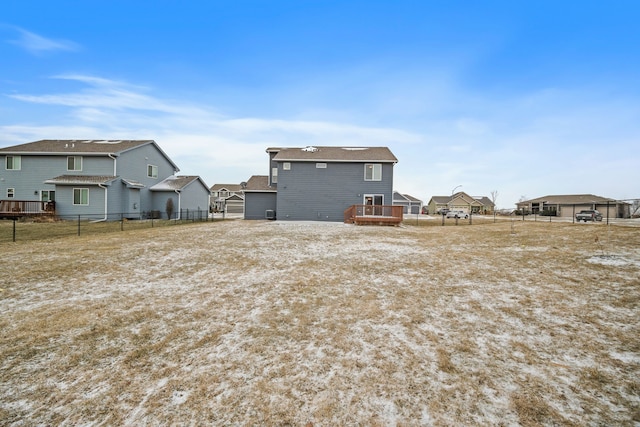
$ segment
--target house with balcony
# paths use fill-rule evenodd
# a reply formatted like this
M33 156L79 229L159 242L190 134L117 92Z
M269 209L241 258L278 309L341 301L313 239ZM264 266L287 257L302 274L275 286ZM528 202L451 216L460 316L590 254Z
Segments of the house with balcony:
M122 218L137 219L149 217L155 212L164 212L168 191L175 200L175 208L196 210L208 208L209 189L198 184L190 186L194 180L189 177L177 177L178 167L154 140L41 140L0 149L0 216L53 215L62 218L73 218L79 216L93 220L117 220Z
M269 160L269 174L265 176L253 176L247 183L245 190L245 219L275 219L283 221L342 221L356 223L383 223L396 224L402 221L402 206L393 206L393 169L398 160L387 147L358 147L310 146L293 148L271 147L266 150Z

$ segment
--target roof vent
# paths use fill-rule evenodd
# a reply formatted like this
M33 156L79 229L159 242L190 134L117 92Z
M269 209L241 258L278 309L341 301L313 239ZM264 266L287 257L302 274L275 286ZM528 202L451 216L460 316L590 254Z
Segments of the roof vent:
M303 147L302 151L309 152L317 152L318 150L318 148L313 146L308 146L304 148Z

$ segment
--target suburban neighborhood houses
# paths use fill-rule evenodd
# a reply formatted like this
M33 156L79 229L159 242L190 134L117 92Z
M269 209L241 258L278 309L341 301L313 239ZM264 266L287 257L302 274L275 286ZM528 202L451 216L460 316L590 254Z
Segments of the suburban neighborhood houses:
M440 215L450 211L460 211L470 215L486 215L496 213L495 203L487 196L472 196L462 191L446 196L433 196L425 206L422 200L394 189L394 167L399 161L388 147L309 146L303 147L271 147L266 149L266 174L251 176L246 182L208 186L200 176L178 176L179 169L154 140L41 140L0 149L3 166L0 177L0 216L15 217L39 215L66 218L81 216L97 221L170 217L176 219L213 214L220 212L241 215L245 220L326 221L399 224L403 215L414 214ZM573 195L551 195L518 202L514 214L572 217L581 209L596 209L607 218L629 218L634 214L632 204L590 194Z
M185 212L207 212L209 204L209 189L201 178L194 176L177 176L179 169L154 140L42 140L0 149L0 157L4 166L0 178L0 213L5 216L49 214L62 218L72 218L79 215L94 220L140 219L158 217L166 211L167 201L172 199L173 217L178 218Z
M391 205L393 197L393 168L398 160L387 147L309 147L298 148L267 148L268 160L268 175L249 179L245 191L245 219L263 219L332 221L345 221L345 209L355 205L382 206Z
M495 208L494 204L487 196L476 197L472 197L464 192L458 192L449 196L433 196L427 205L428 213L433 215L442 213L444 209L449 210L461 210L468 213L475 214L492 214Z
M517 203L517 208L520 213L564 217L574 217L577 212L584 209L591 209L598 210L604 217L611 218L629 218L631 214L631 205L632 204L590 194L582 194L578 195L550 195L533 199L521 201Z

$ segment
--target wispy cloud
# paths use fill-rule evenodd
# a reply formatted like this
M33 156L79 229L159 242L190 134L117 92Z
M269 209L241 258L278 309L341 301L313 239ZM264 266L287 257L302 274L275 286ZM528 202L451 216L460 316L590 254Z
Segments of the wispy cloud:
M397 126L380 124L393 122L376 116L368 126L366 121L329 114L318 120L307 114L302 120L286 115L271 119L259 114L244 117L221 114L214 106L181 99L170 99L159 94L156 89L91 75L65 74L52 77L78 87L65 93L13 94L7 96L19 102L52 106L57 114L55 121L31 125L23 123L0 127L0 142L7 145L47 138L94 139L155 139L186 174L201 175L207 183L244 181L254 174L266 174L265 148L271 146L336 145L355 146L389 145L400 161L394 173L394 185L399 190L428 200L431 195L447 195L457 184L472 195L485 195L496 188L501 194L500 206L510 206L524 193L532 197L547 193L598 192L613 198L628 193L631 172L638 159L634 149L638 134L638 108L635 100L611 99L607 93L558 90L520 93L498 99L474 94L463 110L434 115L425 113L418 122ZM614 185L608 179L594 185L591 179L594 169L602 176L617 176ZM464 94L452 90L452 97L466 102ZM572 179L566 179L566 170L572 170Z
M61 39L54 39L45 37L18 27L12 27L19 35L18 39L8 41L11 43L21 47L34 55L40 55L60 51L76 51L80 50L80 45L72 41Z
M68 108L67 118L68 127L57 125L0 127L0 140L21 142L43 138L122 138L126 139L147 138L155 139L180 166L183 173L202 175L207 182L245 180L252 174L264 174L265 148L270 146L337 145L363 146L368 145L413 144L421 141L420 135L401 129L382 127L370 127L332 121L269 119L258 117L231 117L223 115L210 106L162 98L153 95L153 89L95 76L76 74L66 74L52 77L82 84L78 90L60 94L12 94L6 96L23 102Z

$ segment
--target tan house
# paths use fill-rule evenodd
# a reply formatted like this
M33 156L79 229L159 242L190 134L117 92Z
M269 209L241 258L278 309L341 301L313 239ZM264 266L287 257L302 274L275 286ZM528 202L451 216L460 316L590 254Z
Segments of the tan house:
M210 208L212 212L243 213L244 209L244 189L241 184L215 184L210 188L211 194L211 199Z
M464 192L458 192L450 196L433 196L427 205L429 214L437 214L441 213L442 209L455 210L461 210L468 213L484 215L493 213L494 205L492 201L487 196L480 196L474 197L470 196Z
M521 201L516 204L518 211L528 214L533 214L549 216L568 217L570 218L582 210L596 209L602 214L604 218L630 218L630 204L612 199L590 194L579 194L577 195L550 195L529 200Z

